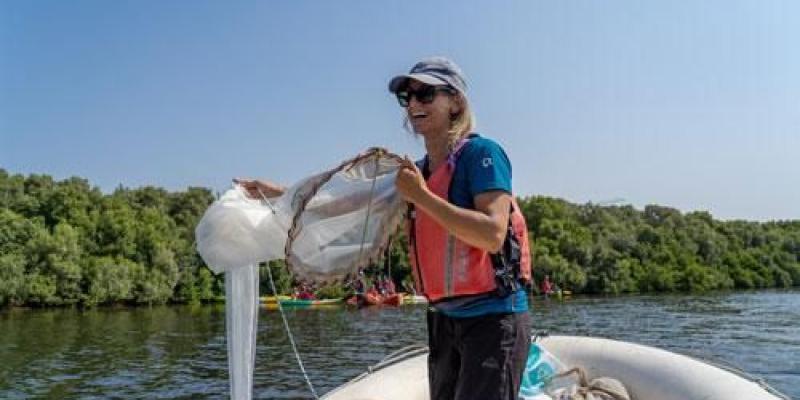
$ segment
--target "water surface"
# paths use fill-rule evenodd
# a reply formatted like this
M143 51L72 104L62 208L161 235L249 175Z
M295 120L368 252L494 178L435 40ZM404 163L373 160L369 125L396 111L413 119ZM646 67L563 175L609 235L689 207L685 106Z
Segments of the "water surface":
M0 398L98 398L227 398L228 382L223 305L126 308L103 308L87 311L68 309L27 310L17 309L0 312ZM704 295L634 296L599 298L577 298L562 302L536 300L532 310L534 330L546 330L553 334L590 335L636 342L737 365L747 372L762 377L788 395L800 398L800 291L765 291ZM399 308L290 310L287 315L311 379L319 393L326 392L357 375L392 351L425 341L424 306L407 306ZM311 397L298 368L278 312L263 310L260 314L254 395L263 399L306 399Z

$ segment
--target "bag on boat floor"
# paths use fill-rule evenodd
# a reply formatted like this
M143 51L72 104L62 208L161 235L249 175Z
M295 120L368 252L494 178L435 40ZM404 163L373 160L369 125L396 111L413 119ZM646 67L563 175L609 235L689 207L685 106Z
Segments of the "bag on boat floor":
M585 373L581 368L576 367L558 375L562 377L577 373L579 376L579 383L566 388L558 389L550 393L554 400L631 400L629 395L625 387L619 380L608 377L600 377L587 381Z

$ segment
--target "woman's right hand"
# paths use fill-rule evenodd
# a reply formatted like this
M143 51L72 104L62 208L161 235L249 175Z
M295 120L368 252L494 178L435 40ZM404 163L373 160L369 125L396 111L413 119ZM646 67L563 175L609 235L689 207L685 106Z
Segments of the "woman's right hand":
M405 201L416 204L422 197L427 188L427 185L422 173L414 163L406 156L401 162L401 167L397 174L395 185L398 192Z
M249 198L261 199L262 195L268 198L277 197L283 194L286 189L281 186L268 181L257 180L241 178L234 178L233 182L241 186L245 191Z

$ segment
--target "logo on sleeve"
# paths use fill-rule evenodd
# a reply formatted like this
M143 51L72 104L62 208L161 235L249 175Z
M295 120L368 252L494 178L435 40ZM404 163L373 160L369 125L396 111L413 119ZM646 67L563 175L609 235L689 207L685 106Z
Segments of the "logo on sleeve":
M481 163L484 168L488 168L488 167L493 165L493 162L491 157L485 157L487 158L483 158Z

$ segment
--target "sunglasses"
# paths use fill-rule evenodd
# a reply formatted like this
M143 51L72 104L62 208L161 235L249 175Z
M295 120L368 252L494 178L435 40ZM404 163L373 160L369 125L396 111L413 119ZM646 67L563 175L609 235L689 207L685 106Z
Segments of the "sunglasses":
M412 98L416 98L420 103L429 104L434 100L437 92L445 92L451 94L455 94L455 92L452 88L445 86L437 86L425 85L415 90L407 88L399 90L396 93L397 100L401 107L408 107L409 104Z

